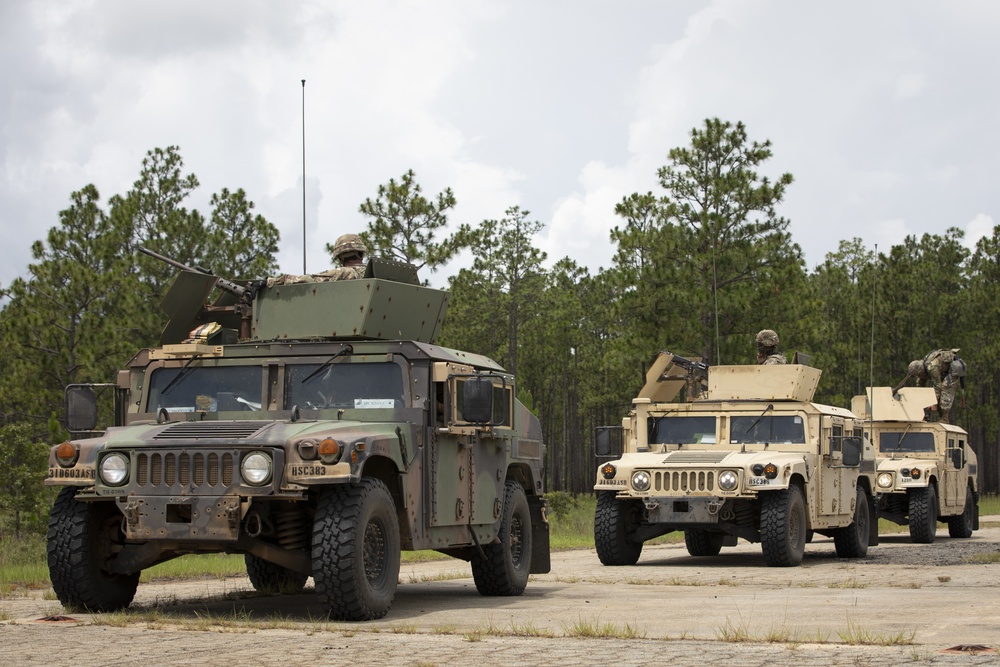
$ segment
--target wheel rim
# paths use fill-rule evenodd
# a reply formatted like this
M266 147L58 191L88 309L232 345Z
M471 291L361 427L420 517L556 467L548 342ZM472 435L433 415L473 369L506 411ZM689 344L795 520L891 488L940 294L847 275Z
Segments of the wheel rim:
M523 555L523 525L520 515L516 513L511 517L510 534L510 545L511 561L515 568L520 568L522 563Z
M374 584L379 582L384 577L385 571L386 547L385 530L380 522L372 521L366 526L363 542L363 561L366 577L369 582Z

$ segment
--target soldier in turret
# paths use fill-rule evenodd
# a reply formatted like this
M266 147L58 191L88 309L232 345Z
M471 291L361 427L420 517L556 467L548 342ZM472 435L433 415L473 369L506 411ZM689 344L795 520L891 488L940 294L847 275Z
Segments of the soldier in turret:
M369 251L358 234L344 234L337 238L332 251L333 256L340 266L315 274L301 275L297 276L288 274L268 279L268 286L299 283L326 282L359 279L364 277L366 266L365 259Z
M785 356L777 352L777 347L779 340L777 333L773 330L765 329L757 333L755 340L757 347L757 355L756 359L758 365L778 365L787 363Z

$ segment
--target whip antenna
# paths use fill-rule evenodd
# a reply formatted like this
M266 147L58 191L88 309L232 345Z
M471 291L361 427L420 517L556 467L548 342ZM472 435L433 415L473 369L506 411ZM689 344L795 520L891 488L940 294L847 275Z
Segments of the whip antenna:
M306 147L305 138L305 89L306 79L301 79L302 89L302 225L303 233L302 240L303 266L302 271L304 275L307 273L306 264L306 162L305 151Z

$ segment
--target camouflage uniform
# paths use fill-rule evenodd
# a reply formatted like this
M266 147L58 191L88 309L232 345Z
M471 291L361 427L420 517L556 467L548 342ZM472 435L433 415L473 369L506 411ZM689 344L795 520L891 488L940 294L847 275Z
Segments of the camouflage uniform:
M288 274L268 279L267 283L269 287L277 285L305 283L312 283L359 279L364 277L365 269L364 256L368 254L368 250L359 236L354 234L345 234L337 238L332 251L333 256L342 266L324 271L316 274L298 275Z
M772 330L765 329L760 331L755 337L755 341L757 345L757 361L758 365L780 365L787 364L786 357L775 350L779 342L778 334Z
M938 403L938 408L943 422L948 422L961 377L964 376L964 363L957 356L958 349L939 349L931 352L922 361L916 360L909 365L909 371L917 370L916 377L919 386L925 386L929 384L934 387ZM956 361L961 370L955 367Z

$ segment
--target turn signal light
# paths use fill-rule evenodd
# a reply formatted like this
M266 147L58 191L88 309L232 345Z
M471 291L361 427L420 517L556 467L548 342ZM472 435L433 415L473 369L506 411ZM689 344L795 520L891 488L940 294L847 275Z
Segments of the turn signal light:
M338 442L331 438L326 438L318 444L318 453L321 460L328 465L336 463L340 457L342 450Z
M61 467L71 467L75 465L78 459L79 453L79 449L73 444L69 442L62 442L56 449L56 458Z

